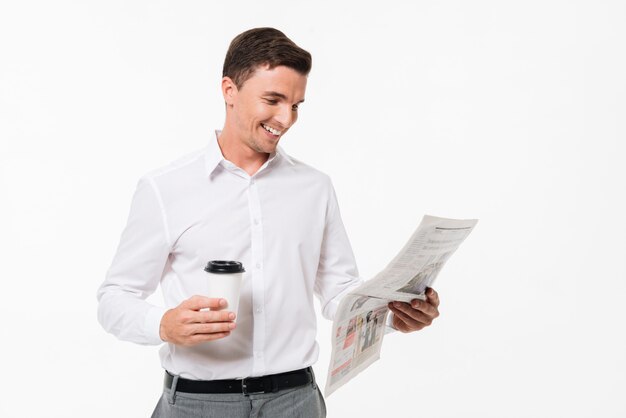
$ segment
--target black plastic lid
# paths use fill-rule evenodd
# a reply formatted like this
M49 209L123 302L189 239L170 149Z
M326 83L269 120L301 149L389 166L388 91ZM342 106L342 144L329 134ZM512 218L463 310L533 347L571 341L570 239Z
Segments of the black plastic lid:
M235 261L217 260L213 260L208 262L204 270L210 273L224 274L246 272L241 262Z

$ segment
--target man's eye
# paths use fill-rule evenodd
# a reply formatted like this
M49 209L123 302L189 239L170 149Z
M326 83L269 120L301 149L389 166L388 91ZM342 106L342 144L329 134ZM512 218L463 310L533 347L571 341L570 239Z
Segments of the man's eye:
M298 109L298 105L293 105L292 108L293 111L297 111Z
M276 100L269 99L265 99L266 103L271 104L269 105L274 105L278 103L278 101Z

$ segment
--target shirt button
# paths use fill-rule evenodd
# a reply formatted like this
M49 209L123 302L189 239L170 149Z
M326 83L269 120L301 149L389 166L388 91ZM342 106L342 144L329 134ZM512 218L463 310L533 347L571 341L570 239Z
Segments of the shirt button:
M259 224L259 220L258 219L254 219L254 224L257 225Z
M259 269L261 268L261 263L256 263L256 268Z
M255 312L260 314L261 313L263 312L262 308L258 307L259 308L256 308Z
M259 351L255 352L255 357L260 358L264 357L263 356L263 353Z

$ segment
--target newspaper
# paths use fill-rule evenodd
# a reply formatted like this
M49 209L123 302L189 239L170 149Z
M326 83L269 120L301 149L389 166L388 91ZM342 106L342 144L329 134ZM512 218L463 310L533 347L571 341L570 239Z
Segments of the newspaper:
M325 391L326 397L349 381L379 358L389 312L388 303L392 301L401 301L408 302L414 299L426 300L425 292L427 287L431 287L437 276L449 258L470 233L478 220L462 220L448 219L425 215L417 229L402 249L385 269L343 298L336 313L333 324L332 351Z

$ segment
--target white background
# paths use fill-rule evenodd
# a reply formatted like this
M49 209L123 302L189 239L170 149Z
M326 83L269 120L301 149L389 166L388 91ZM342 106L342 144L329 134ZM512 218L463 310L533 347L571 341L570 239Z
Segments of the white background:
M140 1L4 1L0 7L0 212L2 276L0 303L2 417L148 417L160 395L162 375L156 349L118 341L97 324L95 294L116 249L137 180L144 173L205 145L212 129L222 127L224 112L219 87L223 57L232 37L254 26L276 26L313 55L314 64L299 122L281 142L288 153L328 173L333 179L362 276L368 278L381 270L414 230L423 214L481 220L438 278L442 315L431 328L412 335L393 334L385 340L381 360L327 400L330 417L361 416L470 417L623 417L626 413L626 337L625 186L626 4L622 1L460 1L308 2L291 0L282 2ZM320 319L318 379L323 386L330 352L330 324Z

